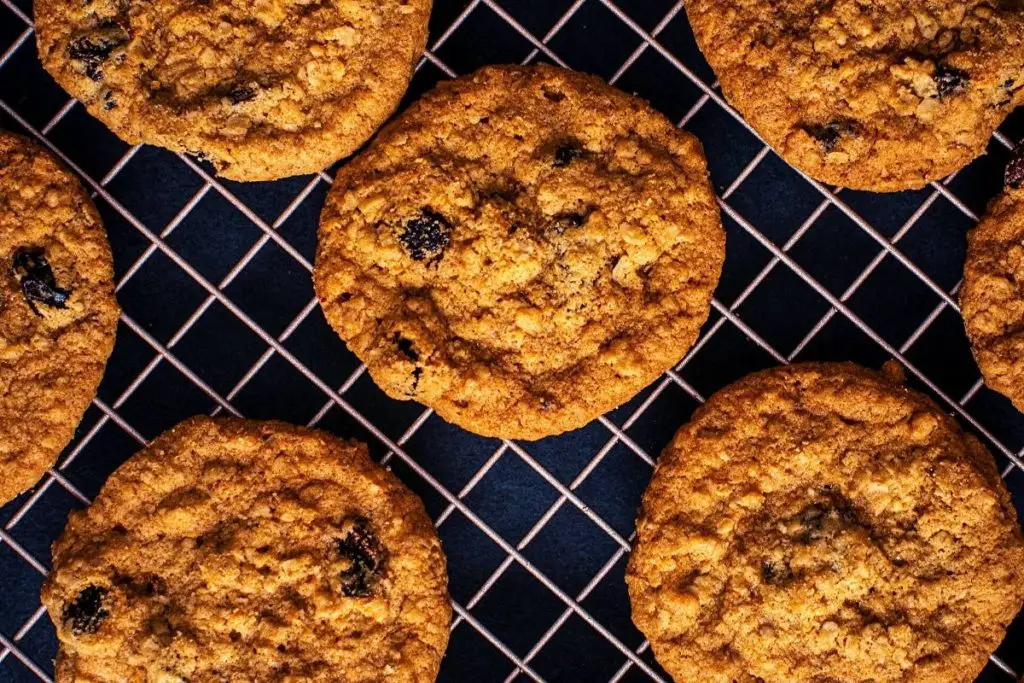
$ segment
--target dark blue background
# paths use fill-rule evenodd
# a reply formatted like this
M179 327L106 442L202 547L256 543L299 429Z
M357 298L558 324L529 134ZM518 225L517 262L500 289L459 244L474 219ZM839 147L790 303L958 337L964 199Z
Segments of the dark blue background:
M696 48L680 3L668 0L437 0L432 22L431 56L419 68L408 98L418 96L451 71L462 74L486 63L546 60L599 74L646 98L704 141L715 187L727 202L728 257L715 308L698 348L673 377L664 378L601 422L544 442L509 445L465 433L412 404L390 401L376 388L312 304L310 273L317 219L330 176L297 178L266 184L209 183L208 169L158 148L142 147L117 168L129 148L76 105L58 116L69 99L40 67L24 15L31 13L30 0L0 0L0 126L44 136L105 191L95 199L110 232L125 319L97 402L90 408L54 477L0 509L0 635L17 647L0 661L0 682L37 681L24 657L50 676L56 647L52 625L39 611L38 590L67 513L95 495L109 473L152 437L189 415L230 408L246 416L315 423L340 435L362 439L420 495L437 521L449 558L452 597L469 618L455 627L441 681L503 681L516 667L511 654L547 681L652 680L620 651L640 648L644 638L631 626L624 582L624 541L632 535L634 511L651 472L650 463L701 399L749 371L774 365L780 358L851 360L878 367L896 348L913 367L911 384L959 402L979 380L957 310L940 304L960 279L966 232L999 188L1008 148L994 140L987 155L947 183L953 199L934 188L885 196L845 190L829 197L787 166L713 99L700 103L714 76ZM1004 399L983 387L963 402L960 422L987 440L1002 467L1024 444L1024 418ZM1024 668L1024 622L1019 618L997 655L1019 672ZM1019 112L1002 127L1008 141L1024 134L1024 117ZM189 274L145 234L147 229L197 272ZM202 278L250 320L248 325L199 283ZM1020 505L1024 476L1015 468L1006 477ZM990 663L981 681L1012 681ZM382 438L402 441L403 456L390 455ZM644 647L637 658L667 680ZM786 252L788 262L776 262L763 240ZM342 392L345 406L333 405L323 386ZM921 269L916 274L893 254L897 251ZM266 335L279 340L284 352L269 350ZM875 259L880 259L857 287L850 287ZM837 314L825 292L848 307ZM371 434L359 416L380 428ZM557 623L553 637L537 643Z

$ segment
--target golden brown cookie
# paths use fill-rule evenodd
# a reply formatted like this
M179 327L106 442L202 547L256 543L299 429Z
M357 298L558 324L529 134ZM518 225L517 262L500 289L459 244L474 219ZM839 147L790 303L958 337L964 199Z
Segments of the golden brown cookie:
M872 2L799 0L686 0L686 10L700 46L716 74L727 99L780 155L800 170L822 182L873 191L893 191L919 187L959 169L984 152L991 135L1011 110L1024 102L1024 15L1017 0L876 0Z
M968 235L968 246L961 297L961 309L974 355L987 385L1010 398L1018 409L1024 411L1024 145L1018 145L1007 168L1005 191L991 203L981 221Z
M200 154L210 159L221 175L235 180L265 180L318 171L361 146L394 110L406 90L414 65L425 47L431 0L349 0L323 3L306 0L207 0L194 2L121 0L38 0L35 5L39 50L45 68L70 93L124 140Z
M86 680L98 682L315 681L338 683L429 683L435 679L448 638L450 617L444 554L423 504L389 472L371 461L363 444L341 441L325 433L274 422L194 418L175 427L122 465L110 478L91 507L71 514L65 532L53 546L53 570L41 594L61 643L56 665L57 683Z
M724 234L700 143L644 103L592 77L548 66L518 67L501 66L442 84L382 131L371 147L339 172L322 215L314 283L328 321L366 365L375 381L393 398L420 400L446 419L478 434L530 440L576 428L626 401L683 357L705 320L724 257Z
M970 683L982 669L1024 600L1024 541L1010 497L988 452L926 396L904 388L898 366L883 375L849 364L803 364L754 373L716 393L677 434L661 456L639 513L636 543L626 573L635 624L649 637L657 659L678 682L739 683L820 683L824 681L887 683Z
M0 505L34 484L51 465L70 440L82 416L94 396L114 343L119 310L114 295L112 255L99 215L79 181L44 150L26 139L0 130L0 389Z

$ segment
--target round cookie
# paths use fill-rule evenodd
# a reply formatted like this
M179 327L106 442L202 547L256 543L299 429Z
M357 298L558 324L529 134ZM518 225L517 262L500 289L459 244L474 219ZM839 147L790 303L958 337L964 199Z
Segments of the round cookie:
M686 10L699 45L717 75L726 98L779 154L804 173L824 183L875 191L893 191L919 187L959 169L984 152L991 135L1011 110L1024 102L1024 14L1015 0L876 0L869 3L847 0L822 3L815 0L726 0L686 0Z
M68 92L83 102L89 111L130 144L143 142L205 156L225 178L253 181L317 172L361 146L392 113L406 90L415 65L426 44L431 0L354 0L320 3L307 0L207 0L194 2L114 0L39 0L35 5L39 52L45 68Z
M893 364L886 376L849 364L804 364L754 373L718 392L677 433L660 458L639 513L637 539L626 573L635 624L649 637L657 659L676 680L721 683L816 683L822 681L870 681L874 683L969 683L980 672L1024 600L1024 543L1010 497L988 452L926 396L902 387L902 370Z
M450 616L444 553L423 505L395 476L372 461L364 445L285 423L203 418L186 420L126 462L112 475L91 507L71 514L66 529L53 548L53 568L41 596L57 629L60 645L55 681L286 681L425 683L435 680L448 639Z
M69 441L95 393L114 343L119 310L114 295L112 255L99 215L79 181L44 150L21 136L0 131L0 388L0 506L34 484L53 463Z
M315 274L316 289L327 319L390 397L424 402L444 418L480 435L534 439L576 428L625 402L682 358L705 322L724 257L724 234L700 143L643 102L589 76L548 66L486 67L473 75L442 84L382 131L370 148L340 170L322 214Z
M968 247L960 300L966 329L974 355L987 385L1010 398L1018 409L1024 411L1024 145L1018 145L1007 168L1005 191L990 204L984 217L968 235Z

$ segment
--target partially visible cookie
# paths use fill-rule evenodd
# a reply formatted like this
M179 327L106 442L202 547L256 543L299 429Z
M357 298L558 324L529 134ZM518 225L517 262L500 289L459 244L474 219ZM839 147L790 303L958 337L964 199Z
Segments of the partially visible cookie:
M965 433L931 399L903 387L898 367L883 375L849 364L804 364L754 373L718 392L679 430L660 458L639 513L636 543L626 572L635 623L650 639L656 658L677 681L719 683L819 683L823 681L859 681L877 683L971 683L981 670L1024 601L1024 543L1013 504L991 457L977 439Z
M119 310L114 295L112 254L98 213L78 180L39 146L15 134L0 131L0 390L0 505L35 483L70 440L82 416L94 396L114 343Z
M984 217L968 235L968 247L960 299L962 312L974 355L987 385L1010 398L1019 410L1024 411L1024 144L1017 146L1006 171L1004 192L990 204Z
M124 140L200 154L210 159L220 175L237 180L265 180L319 171L362 145L396 108L409 83L415 63L425 47L431 0L350 0L324 3L307 0L209 0L196 2L113 0L39 0L35 5L39 52L45 67L59 83Z
M321 218L314 284L328 321L366 365L375 381L393 398L417 400L435 409L440 416L480 435L534 439L576 428L625 402L683 357L706 319L724 259L724 234L700 143L638 99L612 88L598 78L547 66L517 67L490 67L439 86L381 132L369 149L339 171Z
M278 423L195 417L175 427L122 465L110 478L90 509L72 513L63 535L53 546L53 570L41 594L61 643L56 665L57 683L76 681L286 681L428 683L435 679L448 638L450 617L444 554L423 504L389 472L371 461L363 444L341 441L325 433Z
M687 14L701 48L716 73L727 99L784 159L810 176L828 184L875 191L893 191L919 187L959 169L984 152L993 133L1010 111L1024 102L1024 14L1016 0L892 0L819 2L815 0L686 0Z

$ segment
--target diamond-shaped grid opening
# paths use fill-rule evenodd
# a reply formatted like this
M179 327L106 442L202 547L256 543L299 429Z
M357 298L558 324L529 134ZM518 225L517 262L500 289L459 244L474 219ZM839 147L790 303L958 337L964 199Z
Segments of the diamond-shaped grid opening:
M152 371L120 409L121 416L147 439L151 440L184 419L199 414L209 414L217 404L211 397L178 370L165 360Z
M720 301L730 304L736 300L741 294L771 261L772 255L754 236L733 220L731 216L723 213L722 220L726 235L726 259L716 293Z
M570 501L566 501L531 541L522 552L527 559L565 592L574 596L579 594L621 547L616 541Z
M59 482L53 481L43 493L8 532L19 544L25 550L46 566L50 566L50 545L62 534L69 511L83 508L83 503L66 490Z
M119 323L115 345L98 391L98 396L109 404L113 404L128 388L146 368L157 354L154 348L123 323Z
M793 361L850 361L872 368L879 368L890 358L888 353L868 335L838 311L830 317L828 321L811 339Z
M391 439L398 439L424 410L423 406L411 400L399 401L389 398L372 380L368 372L364 372L344 396L357 411L376 425Z
M156 147L144 146L137 151L125 166L108 184L107 189L117 200L141 222L156 232L160 232L186 205L203 185L202 181L188 166L172 153Z
M607 79L611 77L642 42L640 36L624 28L620 19L597 0L587 0L549 43L555 53L574 69L597 74Z
M754 158L763 147L763 143L759 140L736 119L715 103L710 101L697 111L685 126L686 130L695 134L703 144L712 181L716 190L720 193L732 183Z
M579 681L609 681L627 660L625 656L615 646L577 615L572 614L537 655L533 662L534 669L549 682L575 683Z
M482 520L509 542L514 543L519 541L559 496L556 490L516 454L508 450L465 498L466 503Z
M617 443L576 490L577 496L622 537L627 538L633 533L636 513L643 493L653 472L652 468L625 444Z
M142 447L139 443L112 421L108 420L100 429L84 446L73 461L64 468L63 473L71 483L90 499L94 499L111 473L126 460Z
M1024 446L1024 424L1021 419L1021 414L1013 405L1007 397L983 385L964 405L965 409L986 429L997 439L1013 452L1019 452Z
M972 355L960 315L953 309L946 306L924 331L918 339L905 353L906 358L938 385L946 393L958 399L964 395L978 379L979 372Z
M500 446L500 442L495 439L482 437L463 430L443 420L434 413L414 432L405 445L404 450L434 476L440 483L453 492L458 492L469 482ZM445 448L438 448L437 444L445 444Z
M950 291L961 281L966 253L966 234L975 225L974 221L947 201L940 198L922 215L920 220L896 246L927 275L946 291Z
M553 476L563 483L568 484L585 468L595 455L611 439L611 433L596 419L582 428L556 436L548 437L539 441L522 444L533 458Z
M700 404L674 380L668 383L664 389L628 430L628 435L651 456L656 458L667 445L679 427L687 421Z
M207 292L187 273L162 252L156 250L126 283L118 293L118 300L125 312L162 343L168 341L207 297Z
M467 681L501 681L515 669L515 665L499 650L475 629L464 621L452 632L442 668L439 674L438 683L463 683Z
M728 203L777 245L782 247L821 204L823 197L793 169L774 152L766 155L728 198Z
M246 253L263 233L252 221L221 195L211 191L206 194L195 208L165 240L168 245L212 283L217 284Z
M305 425L316 415L329 399L325 393L279 354L273 353L251 378L242 386L232 400L232 404L242 414L251 419L277 419Z
M846 215L834 206L830 205L791 249L789 255L813 278L836 296L842 295L879 253L882 249L879 243L858 226Z
M50 141L87 174L94 180L100 181L129 150L129 146L87 112L81 104L76 103L71 109L67 111L49 134Z
M618 88L635 94L650 102L656 109L664 114L674 123L678 123L698 101L703 93L696 85L674 66L658 51L650 48L644 50L615 84Z
M920 190L891 193L876 193L843 189L837 195L838 199L880 233L891 239L913 216L920 207L935 191L931 188L925 188Z
M591 591L581 603L582 607L611 633L617 639L625 645L635 650L645 639L632 622L630 602L625 581L625 572L629 556L623 555L614 565L603 578Z
M225 179L218 180L222 187L268 225L273 225L296 199L316 177L312 175L304 175L285 178L271 182L238 182Z
M707 397L719 389L751 372L777 365L775 358L731 323L727 321L694 355L684 368L682 375L702 396Z
M44 578L27 560L20 555L7 543L0 541L0 574L3 578L3 591L0 595L0 632L11 638L31 616L39 604L39 594Z
M535 37L542 39L567 12L574 5L574 0L498 0L498 4Z
M360 364L358 360L346 347L326 321L320 308L317 305L284 342L284 346L303 364L330 386L336 389L351 376Z
M464 605L473 597L507 557L506 553L488 537L472 522L459 511L454 511L437 529L447 556L448 565L449 590L453 599Z
M737 310L741 319L770 345L784 354L790 353L829 309L827 301L792 270L781 263L771 271Z
M884 339L891 344L898 347L923 323L941 299L918 277L888 254L873 272L848 300L849 308Z
M437 52L438 57L458 74L466 74L486 64L517 63L525 59L532 49L531 43L485 4L477 6Z
M0 98L27 120L29 124L38 128L44 126L60 109L68 101L68 96L43 69L38 58L34 33L27 38L0 68ZM8 29L18 34L23 26L5 7L0 7L0 32L0 54L12 41L5 40Z
M497 637L518 655L524 656L563 612L565 604L535 577L519 564L513 562L472 610L472 614Z
M222 396L228 393L268 348L265 342L223 305L215 300L170 351L182 363Z
M310 273L273 241L267 241L225 290L228 297L260 326L269 333L276 336L283 332L314 297Z

